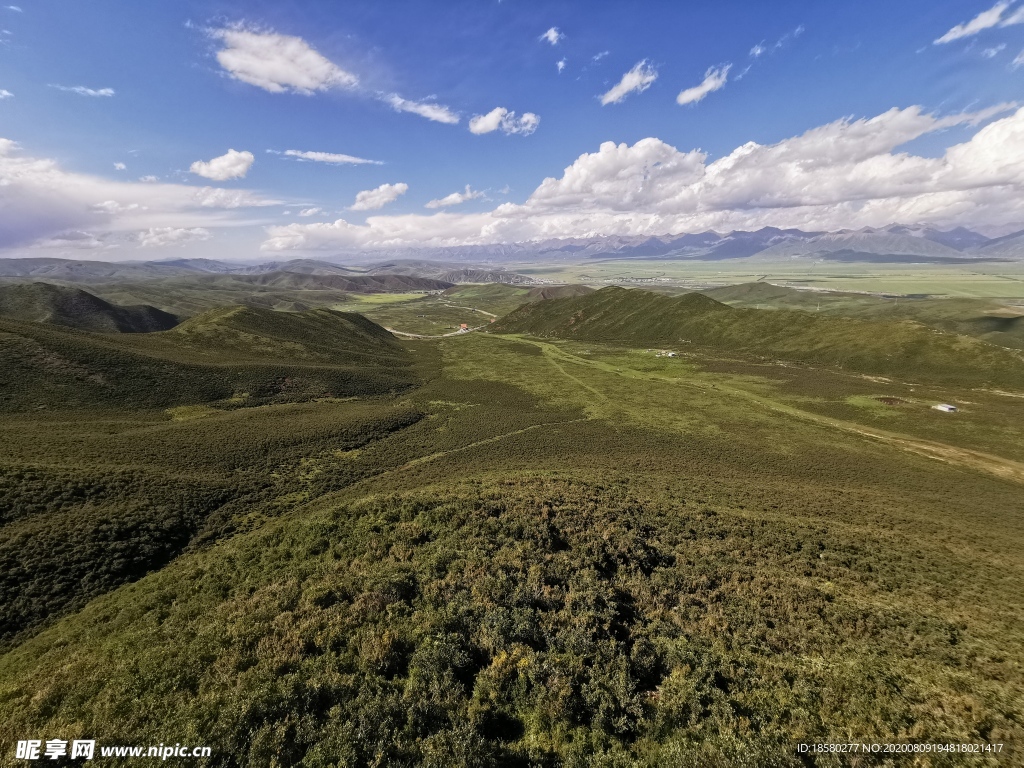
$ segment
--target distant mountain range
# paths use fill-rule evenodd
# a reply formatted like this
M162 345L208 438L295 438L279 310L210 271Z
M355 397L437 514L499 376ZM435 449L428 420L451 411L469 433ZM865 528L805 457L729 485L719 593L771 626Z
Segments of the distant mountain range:
M892 225L887 227L827 232L767 227L754 231L738 231L722 234L713 231L663 236L609 236L557 239L522 243L441 248L393 249L365 254L338 254L336 259L385 258L396 260L417 258L448 262L504 263L518 261L569 261L630 258L716 260L752 258L770 260L786 259L910 263L952 263L999 260L1024 260L1024 231L993 239L962 227L946 231L932 228Z
M102 282L210 275L251 275L286 274L342 278L389 275L432 279L449 283L492 283L529 284L532 279L499 266L518 261L582 261L594 259L670 259L705 261L744 259L771 261L794 259L816 261L914 263L959 263L1024 260L1024 230L994 239L962 227L948 230L894 224L887 227L827 232L767 227L754 231L708 232L658 236L606 236L554 239L518 243L437 248L404 248L338 253L323 259L298 259L254 264L187 258L152 261L112 262L50 258L0 259L0 278L26 278L67 282Z

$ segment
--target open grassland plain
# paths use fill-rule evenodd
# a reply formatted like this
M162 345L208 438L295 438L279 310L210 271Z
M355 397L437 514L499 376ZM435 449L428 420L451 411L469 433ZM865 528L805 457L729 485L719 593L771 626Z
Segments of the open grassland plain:
M597 287L608 284L638 285L651 288L703 288L751 282L759 280L797 287L878 293L924 294L945 297L959 297L1024 299L1024 266L1019 262L979 262L975 264L944 265L928 264L852 264L813 262L807 260L763 261L746 260L694 261L679 259L594 259L583 263L545 264L514 264L509 268L534 279L562 283L583 283Z
M365 367L363 354L405 385L364 392L255 400L235 391L124 401L115 354L72 357L71 348L93 349L97 335L60 331L62 344L13 324L4 331L48 350L24 375L39 382L58 356L105 380L92 401L12 398L0 426L0 546L4 648L0 661L0 750L34 733L118 743L201 743L213 746L212 766L666 766L1017 765L1024 762L1024 510L1024 384L1001 351L974 339L954 340L960 368L945 369L946 340L900 332L894 338L935 368L927 379L862 352L841 359L797 341L755 354L743 343L743 323L730 319L728 339L642 336L565 333L559 303L607 299L593 295L528 305L479 333L400 343L349 317L225 310L116 347L177 370L187 364L248 367L257 351L280 365ZM1001 754L934 753L906 759L799 753L798 743L851 742L1002 743ZM415 300L378 305L396 324L418 314ZM482 291L464 306L498 313ZM766 329L784 314L748 311ZM931 410L936 401L959 404L954 415Z

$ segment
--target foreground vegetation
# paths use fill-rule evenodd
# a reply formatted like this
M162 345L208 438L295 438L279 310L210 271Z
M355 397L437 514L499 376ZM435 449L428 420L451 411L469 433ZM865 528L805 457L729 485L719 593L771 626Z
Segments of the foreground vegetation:
M156 334L101 344L93 336L10 325L7 332L106 378L102 397L38 411L27 394L14 399L0 427L0 547L6 651L0 659L0 750L34 733L115 743L199 742L213 746L212 766L845 765L848 757L798 754L800 742L1002 742L1003 754L927 756L919 765L1014 764L1024 738L1024 619L1021 496L1021 387L938 373L930 383L879 376L808 357L797 365L720 343L686 347L686 357L664 358L627 338L561 337L554 322L532 335L481 333L401 344L364 321L329 311L295 316L226 309ZM269 397L256 403L236 395L139 401L135 379L116 379L118 358L184 371L268 365L332 369L406 384L339 396ZM561 301L584 302L603 293L543 303L525 315L555 318ZM938 402L965 401L955 416L930 410ZM51 368L26 373L37 386Z

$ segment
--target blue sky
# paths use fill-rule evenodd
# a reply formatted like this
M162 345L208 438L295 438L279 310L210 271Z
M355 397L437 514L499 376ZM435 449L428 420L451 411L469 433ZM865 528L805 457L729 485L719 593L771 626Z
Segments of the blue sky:
M251 258L267 252L348 251L402 245L450 245L603 234L649 234L774 225L828 228L888 223L887 216L940 226L967 225L995 233L1024 227L1017 204L1024 167L1013 150L994 163L992 149L1020 137L1016 103L1024 100L1024 5L1007 2L525 2L521 0L443 2L46 2L19 0L0 11L0 136L5 140L0 168L0 246L10 255L71 255L77 258L148 258L193 254Z

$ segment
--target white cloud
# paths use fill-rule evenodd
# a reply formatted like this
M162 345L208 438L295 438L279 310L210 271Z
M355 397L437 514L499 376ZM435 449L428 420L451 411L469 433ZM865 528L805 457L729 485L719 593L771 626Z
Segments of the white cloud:
M934 44L945 44L966 37L975 35L984 30L997 26L1002 19L1002 15L1011 4L1008 0L1001 0L990 8L980 13L969 21L956 25L940 37L934 40Z
M1006 48L1006 44L999 44L999 45L983 49L981 55L985 58L993 58Z
M366 164L383 165L381 161L367 159L344 154L323 152L319 151L302 151L291 149L283 151L283 155L289 157L293 157L299 160L333 164Z
M111 97L115 95L115 90L111 88L92 89L84 86L66 86L51 84L50 87L62 91L75 93L79 95L91 97Z
M563 58L556 63L556 67L559 74L564 70L567 64L567 58Z
M158 177L154 175L146 175L139 177L139 182L150 183L154 183L159 181Z
M224 45L216 54L217 61L230 77L273 93L293 92L308 95L333 88L354 88L358 83L358 78L330 61L300 37L290 36L239 25L210 30L208 34Z
M303 217L309 217L323 212L323 209L319 207L312 207L303 209L298 212L298 216Z
M1019 6L1011 15L1004 19L1000 24L1001 27L1005 27L1024 23L1024 6Z
M470 200L484 198L484 192L477 190L472 190L470 185L466 185L464 191L452 193L442 198L431 200L424 206L429 209L436 209L458 205Z
M232 209L269 206L281 204L283 201L265 198L245 190L227 189L212 187L205 187L198 189L188 187L193 190L192 198L193 202L203 208ZM142 177L145 179L154 177Z
M764 54L768 50L763 43L757 44L751 48L749 53L751 57L757 58Z
M553 46L557 44L560 40L565 39L565 35L559 31L558 27L551 27L538 38L539 41L545 41L549 43Z
M614 103L619 103L628 95L633 92L640 93L648 89L657 79L658 74L654 67L646 59L639 62L622 76L619 82L601 97L602 106Z
M0 89L0 100L11 98L15 95L14 94L4 89Z
M126 164L122 162L116 162L112 165L114 165L115 170L122 171L126 170Z
M196 161L191 164L190 171L195 174L216 181L222 181L244 177L254 162L254 155L248 151L237 151L230 148L226 154L214 158L209 161Z
M1014 59L1011 63L1011 68L1016 69L1024 65L1024 50L1022 50Z
M813 230L883 226L893 222L918 223L941 227L967 226L985 231L1020 229L1024 221L1024 109L1005 104L972 113L936 116L915 107L891 110L871 118L837 120L768 146L749 141L711 163L699 149L683 152L653 137L630 145L607 142L596 152L582 155L557 178L545 179L523 204L504 203L488 212L384 215L370 216L362 226L341 219L329 224L270 227L263 247L266 251L425 246L445 247L601 235L655 235L708 230L756 229L763 226L796 227ZM898 150L913 139L953 127L981 126L969 140L950 146L940 157L925 157Z
M724 87L727 81L729 72L732 66L730 63L722 66L709 68L706 72L704 79L699 85L685 89L679 93L676 99L678 104L683 105L700 102L707 95Z
M500 129L506 134L530 135L539 127L540 117L533 113L527 112L518 118L515 112L502 107L497 107L486 114L474 116L469 122L469 129L473 134L480 135L490 133Z
M285 35L239 23L224 28L207 30L208 35L224 46L216 52L217 62L230 77L274 93L292 92L307 95L332 89L356 89L360 82L358 76L342 68L320 53L301 37ZM430 100L418 101L407 99L395 93L378 92L371 94L362 92L386 103L399 112L409 112L437 122L457 125L460 116L449 108ZM358 159L345 161L319 160L323 162L376 162ZM303 153L327 157L332 153Z
M602 59L610 54L610 50L606 50L600 52L592 57L592 61L598 62Z
M114 200L109 200L93 205L91 209L98 213L115 214L146 210L146 206L143 206L137 203L123 204Z
M413 113L433 121L448 124L457 124L460 120L459 116L447 107L431 101L415 101L406 99L396 94L385 94L380 97L397 111Z
M4 7L8 10L10 10L16 12L21 13L24 11L21 7L13 5L9 5Z
M624 74L618 83L600 97L602 106L614 103L621 103L631 92L641 93L646 90L656 81L658 74L655 68L646 60L642 60Z
M398 183L394 184L384 184L374 189L361 191L356 196L355 201L350 210L357 211L374 210L379 209L392 202L407 192L409 186L405 183Z
M74 250L83 250L88 251L114 247L115 243L109 235L98 235L94 233L83 231L67 231L40 240L32 244L32 248Z
M207 229L198 227L194 228L154 227L138 233L137 238L138 243L144 247L159 247L171 245L183 245L188 243L210 239L212 235Z
M62 238L69 232L88 232L112 246L131 242L113 236L117 233L129 233L156 227L205 228L238 225L240 216L233 212L276 203L246 190L226 190L210 187L198 189L191 185L162 183L154 177L148 182L120 180L66 171L53 159L26 156L12 140L0 139L0 211L0 250L27 247L34 243L49 242L56 247L63 244Z

